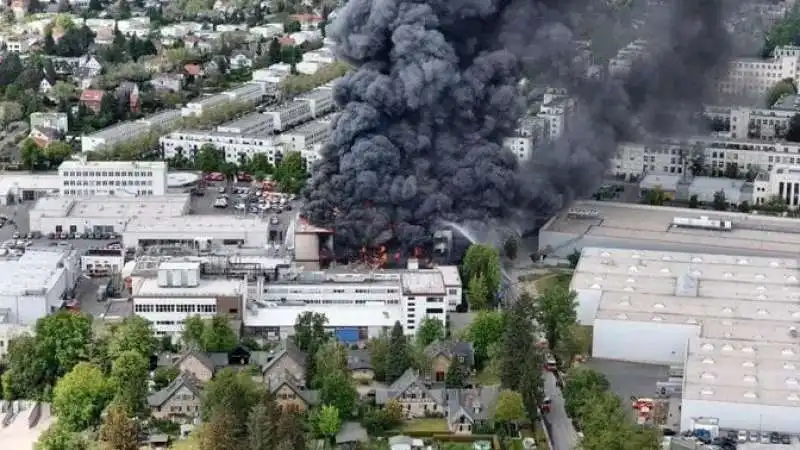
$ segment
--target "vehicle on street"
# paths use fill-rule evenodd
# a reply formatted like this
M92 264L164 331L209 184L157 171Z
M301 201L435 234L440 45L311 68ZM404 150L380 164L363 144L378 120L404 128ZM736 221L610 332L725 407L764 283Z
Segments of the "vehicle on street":
M270 219L270 223L274 225L277 225L279 222L279 220L277 216L272 216Z
M12 234L12 238L15 239L19 239L20 235L21 234L17 231L16 231Z
M228 202L227 198L221 197L220 197L215 200L213 207L218 208L227 208L228 206Z
M745 430L739 430L738 433L737 437L737 441L740 443L744 443L748 441L748 432Z
M552 400L548 397L545 397L542 404L541 408L543 413L548 414L551 410L552 404Z
M770 437L768 433L766 432L761 432L760 435L760 442L763 444L769 444L770 442Z
M224 194L226 191L226 190L225 186L220 186L218 190L218 191L220 194Z

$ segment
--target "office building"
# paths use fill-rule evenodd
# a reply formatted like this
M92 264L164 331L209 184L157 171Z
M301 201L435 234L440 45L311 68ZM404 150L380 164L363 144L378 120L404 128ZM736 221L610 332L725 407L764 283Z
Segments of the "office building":
M570 286L577 294L579 322L593 326L593 356L607 359L684 366L681 393L681 430L691 430L693 420L699 417L718 418L720 428L795 432L800 396L797 366L800 362L797 321L800 317L798 276L800 267L796 258L757 257L695 253L658 252L601 248L584 248Z
M58 170L61 186L62 195L75 196L162 196L166 194L167 186L167 163L163 161L150 162L146 161L102 161L70 160L62 163Z
M775 47L772 57L767 59L751 58L739 58L732 61L728 75L717 83L718 88L721 93L730 95L758 97L762 98L770 88L783 79L792 79L797 83L800 79L800 65L800 47L791 46Z
M800 205L800 166L796 165L779 165L774 167L770 172L760 174L754 181L754 204L765 204L775 197L781 198L790 209L797 209Z
M709 106L705 107L705 116L712 120L712 125L716 128L713 134L720 138L757 140L764 141L775 141L784 138L788 128L789 120L798 112L796 108L791 106L798 96L789 96L770 109L741 107L731 107Z
M320 117L333 111L335 104L333 97L333 87L338 80L335 80L321 87L314 89L298 97L298 99L307 101L310 106L312 117Z
M539 231L539 251L544 257L565 258L576 250L580 251L583 247L595 247L665 251L693 252L700 249L709 254L759 256L794 257L800 252L800 222L795 219L741 213L608 202L580 201L551 218ZM698 220L693 224L683 224L684 219Z
M325 314L328 319L327 326L337 334L355 334L359 341L378 336L385 330L389 330L396 322L400 322L406 335L414 335L423 319L430 316L447 324L447 315L451 304L461 301L461 282L452 269L420 269L412 264L408 270L392 270L368 272L341 270L317 271L304 271L290 270L280 274L278 279L271 280L258 289L256 298L248 299L244 314L244 326L271 339L284 339L295 332L293 327L298 316L304 312L310 311Z
M203 275L200 262L184 261L160 263L156 277L139 278L132 286L133 313L152 322L155 335L161 337L170 335L176 343L180 338L186 318L194 316L209 318L219 315L229 318L238 332L236 325L241 323L242 308L247 290L247 281L243 278L207 277Z

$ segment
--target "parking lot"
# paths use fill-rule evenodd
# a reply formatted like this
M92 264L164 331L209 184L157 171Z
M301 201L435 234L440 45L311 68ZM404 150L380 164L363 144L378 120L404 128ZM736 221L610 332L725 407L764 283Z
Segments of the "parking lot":
M217 182L208 185L203 195L192 195L191 208L191 214L235 215L241 217L258 217L269 221L271 225L285 229L289 222L300 205L300 201L296 199L287 202L281 207L279 203L271 202L267 203L257 195L260 192L249 183L228 184ZM226 207L214 206L220 198L226 198ZM219 191L224 186L224 192Z

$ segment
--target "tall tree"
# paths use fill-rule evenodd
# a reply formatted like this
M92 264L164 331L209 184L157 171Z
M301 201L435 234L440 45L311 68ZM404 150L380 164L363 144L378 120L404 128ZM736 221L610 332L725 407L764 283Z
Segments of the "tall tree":
M147 358L154 354L156 350L157 344L156 340L153 336L153 330L150 322L140 316L131 316L124 319L111 335L109 342L109 351L114 359L124 352L129 351L133 351Z
M463 363L461 362L459 358L454 358L451 363L446 374L445 381L446 387L449 389L460 389L465 387L469 374L467 369Z
M148 373L149 359L133 349L118 354L112 365L111 377L115 390L116 402L132 414L143 417L148 413L146 401L148 391L149 371Z
M234 349L238 344L238 339L235 332L230 326L228 319L225 316L215 315L205 324L203 335L203 350L207 352L228 352Z
M293 450L306 448L305 434L300 419L296 413L288 411L283 413L279 421L278 426L277 434L280 440L279 450Z
M468 340L472 343L475 354L475 362L477 367L481 369L488 357L490 347L502 340L505 328L505 316L502 311L480 311L473 320L468 329L467 336Z
M576 293L571 291L560 283L549 283L536 300L536 321L544 328L545 336L548 341L550 348L556 348L560 343L563 337L568 334L576 323L577 315L576 310L577 304L576 299Z
M518 391L522 379L526 374L525 367L519 363L519 356L521 349L525 349L535 345L535 327L533 321L533 298L526 292L521 294L512 307L505 312L505 327L502 344L500 367L500 378L503 388Z
M72 431L58 420L42 433L35 445L35 450L88 450L92 448L89 440L84 437L82 433Z
M36 340L33 336L24 335L10 339L5 360L7 370L3 373L2 380L3 396L6 400L25 399L45 399L47 391L54 380L53 375L55 371L50 362L41 356Z
M280 414L274 401L269 395L263 395L261 401L254 406L248 417L247 427L248 445L248 450L276 450L278 442L277 435L277 424Z
M390 348L387 358L387 365L386 382L391 383L398 379L411 365L408 343L401 323L398 320L394 325L391 333Z
M191 316L185 319L181 336L184 346L190 349L201 350L203 346L203 338L205 330L205 322L201 315L194 315L196 316Z
M53 409L61 423L72 431L81 431L97 423L103 410L113 395L113 386L98 367L88 363L78 363L74 368L58 381L53 391Z
M325 437L328 441L332 441L335 436L338 432L342 422L340 416L339 411L335 406L327 405L323 405L314 418L314 428L317 434Z
M587 401L591 399L595 394L607 391L610 385L606 377L601 373L583 366L580 366L569 370L569 383L566 384L563 391L566 412L571 417L577 417L584 408Z
M235 421L232 432L234 436L241 440L246 438L247 416L254 406L260 400L259 389L250 376L243 372L236 372L230 369L222 369L204 389L202 399L202 416L204 420L210 420L217 412L227 411L231 412Z
M243 425L237 421L236 412L232 410L216 409L199 431L198 450L218 450L222 449L231 450L240 450L243 446L242 437L237 432Z
M281 62L281 46L277 38L273 38L270 42L268 49L268 54L269 64L275 64Z
M430 317L425 317L420 324L416 335L416 339L419 346L423 348L438 340L443 340L445 337L445 333L444 324L438 319Z
M522 395L518 392L506 389L500 392L492 417L496 423L510 430L520 422L526 419L526 413L522 399Z
M316 352L315 359L315 379L312 383L312 386L319 388L323 383L325 378L330 375L337 373L347 373L347 349L343 344L334 341L330 341L322 345L323 346Z
M388 358L390 350L390 338L389 334L383 331L380 336L369 340L367 344L367 348L370 354L371 361L375 372L375 379L379 381L385 381L386 379L388 366Z
M521 393L524 407L530 422L533 423L539 418L539 409L543 402L545 397L544 388L544 383L542 369L544 362L543 354L536 347L531 345L522 351L524 355L520 362L523 367L523 373L525 374L520 381L519 386L519 392Z
M117 403L112 403L108 409L107 413L100 431L100 438L106 450L136 450L139 448L138 441L139 428L136 420L132 418L129 412L125 406Z
M316 353L319 349L330 337L325 329L328 319L324 314L307 311L297 317L294 327L294 341L300 350L304 351L307 356L306 378L312 382L315 378Z
M277 181L282 192L299 193L304 185L307 175L304 160L299 152L288 152L276 166L273 175L273 179Z
M473 244L468 249L465 255L462 265L462 279L471 280L478 275L482 275L488 293L488 297L491 302L495 300L500 288L501 276L501 269L499 255L498 251L492 246L479 244Z
M467 287L467 298L470 311L479 311L489 309L492 305L492 300L483 274L479 273L478 274L469 279Z
M355 409L357 401L358 394L350 377L343 372L338 372L328 375L323 381L320 390L320 398L323 403L336 407L341 414L346 417L351 416Z

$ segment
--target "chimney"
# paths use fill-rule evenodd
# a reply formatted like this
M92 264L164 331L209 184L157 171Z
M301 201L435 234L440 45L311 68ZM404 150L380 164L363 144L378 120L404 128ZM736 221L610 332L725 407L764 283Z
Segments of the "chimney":
M419 268L419 263L418 259L414 258L409 258L407 264L407 269L410 270L418 270Z

